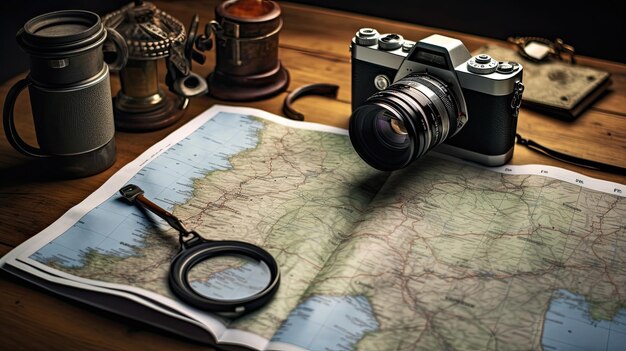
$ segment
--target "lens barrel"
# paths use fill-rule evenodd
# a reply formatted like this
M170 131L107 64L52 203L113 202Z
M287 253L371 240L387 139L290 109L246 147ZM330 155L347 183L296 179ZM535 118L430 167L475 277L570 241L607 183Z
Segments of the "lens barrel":
M357 153L372 167L385 171L391 171L405 167L418 158L456 133L458 111L456 99L447 85L435 77L422 73L413 73L399 80L385 89L374 94L352 113L349 124L350 139Z

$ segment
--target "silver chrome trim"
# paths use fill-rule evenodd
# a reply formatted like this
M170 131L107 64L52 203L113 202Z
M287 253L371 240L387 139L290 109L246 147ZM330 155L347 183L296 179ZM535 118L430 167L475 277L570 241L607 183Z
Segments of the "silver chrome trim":
M434 34L419 41L421 47L440 53L446 52L450 59L452 66L456 67L461 64L467 62L471 57L470 53L460 40L437 34Z
M378 48L378 45L365 46L357 44L353 37L351 46L352 58L362 61L394 69L398 69L402 63L402 62L408 53L403 51L401 47L399 49L386 51ZM411 41L405 40L406 43Z
M484 75L473 73L468 70L467 65L464 63L455 68L458 77L463 88L494 96L503 96L511 94L514 90L516 82L522 81L523 66L520 64L517 70L508 74L496 72Z
M446 144L441 144L432 150L438 152L464 159L470 161L479 163L486 166L500 166L505 164L511 159L514 150L514 146L511 147L509 151L504 154L498 155L488 155L475 152L457 147Z

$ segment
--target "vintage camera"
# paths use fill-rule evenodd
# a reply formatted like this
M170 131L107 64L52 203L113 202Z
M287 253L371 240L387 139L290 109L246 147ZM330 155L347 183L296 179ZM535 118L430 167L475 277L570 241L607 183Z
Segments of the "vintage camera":
M522 66L514 62L500 62L487 55L482 54L472 57L460 40L438 35L432 35L417 42L406 40L399 34L380 34L373 28L361 28L352 40L352 113L349 125L350 139L357 153L368 163L375 168L388 171L403 168L433 148L437 151L490 166L503 165L512 157L516 132L517 118L523 92L522 75Z

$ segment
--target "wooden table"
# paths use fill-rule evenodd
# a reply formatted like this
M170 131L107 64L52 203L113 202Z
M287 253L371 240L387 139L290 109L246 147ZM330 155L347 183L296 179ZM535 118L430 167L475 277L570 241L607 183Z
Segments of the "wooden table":
M312 7L281 2L284 24L280 37L280 58L291 74L289 91L306 84L324 82L338 84L340 88L337 100L318 97L303 98L295 104L307 116L307 120L346 127L350 111L351 74L349 40L360 27L376 27L380 32L399 32L407 38L417 40L433 33L439 33L461 39L471 51L487 43L506 45L501 42L453 32ZM99 349L186 350L207 348L153 328L97 310L50 294L2 274L0 278L0 350L31 349ZM117 162L105 172L88 178L73 180L53 180L38 172L37 163L12 149L3 136L0 140L0 256L39 232L95 190L107 179L150 146L215 103L225 103L206 96L194 99L182 120L169 128L147 133L116 133ZM574 122L565 122L523 108L519 115L518 132L557 150L582 157L626 167L626 65L583 57L579 57L580 64L601 68L613 73L613 85L609 92ZM199 1L155 2L159 7L187 23L197 11L203 24L212 19L216 1ZM562 167L594 177L626 184L626 176L593 171L561 163L518 146L511 163L516 164L540 163ZM28 140L34 142L29 100L23 95L16 105L19 132ZM280 115L285 92L272 98L252 103L238 104L258 108ZM207 63L193 68L198 73L205 76L214 68L214 53L209 51ZM0 86L0 104L4 103L7 91L23 74ZM113 76L113 88L116 92L120 83Z

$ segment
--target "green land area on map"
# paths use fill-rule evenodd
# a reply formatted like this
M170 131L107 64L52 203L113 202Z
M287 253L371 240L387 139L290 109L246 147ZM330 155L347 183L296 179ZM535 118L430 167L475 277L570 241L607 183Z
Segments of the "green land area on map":
M379 327L363 336L355 347L362 350L463 349L540 349L543 320L554 290L566 289L587 299L593 319L610 320L619 309L626 307L626 199L536 175L507 175L435 157L427 157L411 168L389 174L379 172L366 165L353 151L345 135L291 128L259 119L263 126L258 133L259 145L230 157L231 169L213 171L194 181L191 198L173 210L192 230L212 233L212 239L240 240L263 246L278 260L283 278L279 292L266 308L229 322L229 327L248 331L270 339L297 304L311 296L366 296ZM170 231L171 236L145 235L145 245L136 248L137 254L126 258L91 252L84 266L72 268L56 267L84 278L130 285L171 297L166 281L171 257L178 251L176 232Z

